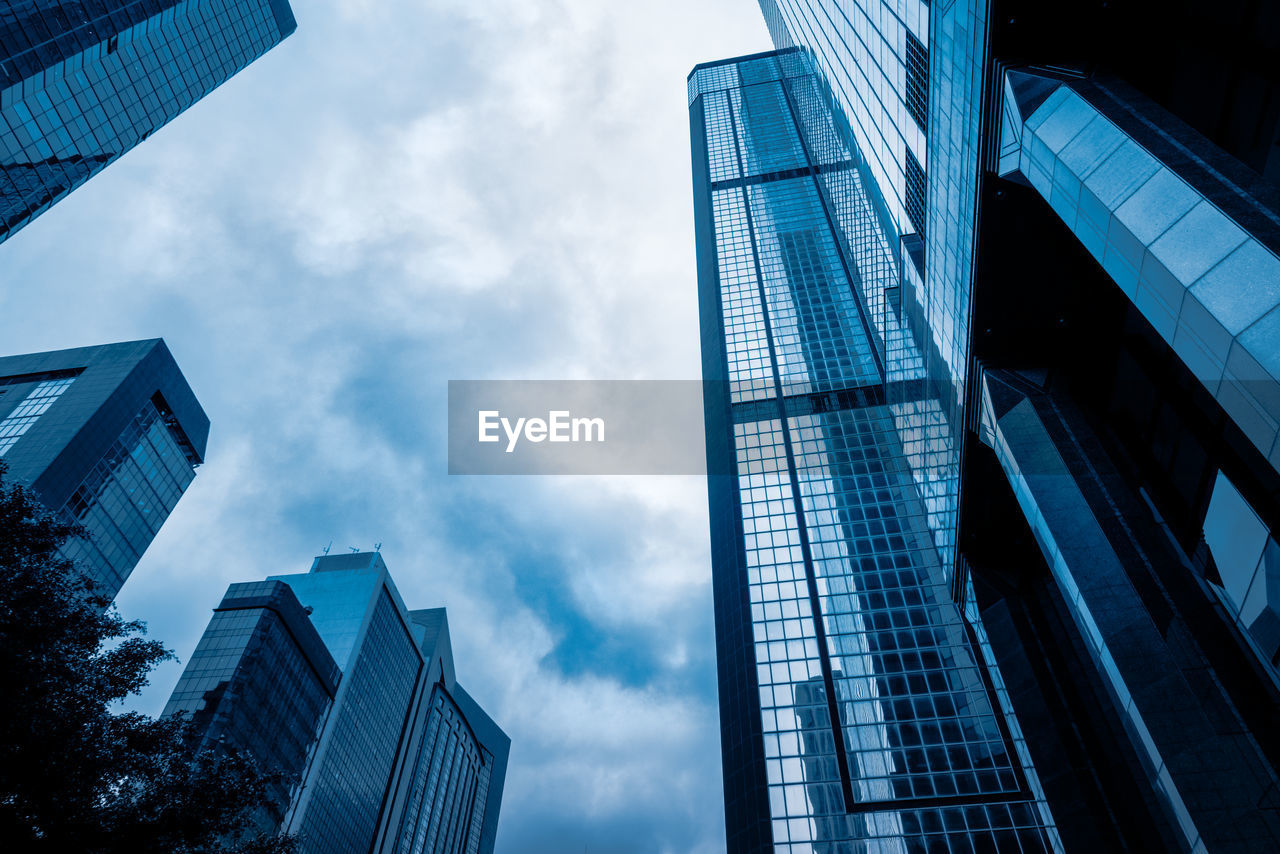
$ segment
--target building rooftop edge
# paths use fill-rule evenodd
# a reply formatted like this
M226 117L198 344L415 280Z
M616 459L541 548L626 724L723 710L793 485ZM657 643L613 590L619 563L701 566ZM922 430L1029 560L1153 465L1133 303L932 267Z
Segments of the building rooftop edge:
M714 67L770 57L799 51L800 47L790 47L737 56L718 60L699 63L693 67L686 77L686 81L691 79L694 74L701 70Z
M118 350L148 344L153 345L165 343L163 337L148 338L119 341L101 344L86 345L27 353L19 353L4 355L0 355L0 361L45 357L63 354L71 354L99 350Z

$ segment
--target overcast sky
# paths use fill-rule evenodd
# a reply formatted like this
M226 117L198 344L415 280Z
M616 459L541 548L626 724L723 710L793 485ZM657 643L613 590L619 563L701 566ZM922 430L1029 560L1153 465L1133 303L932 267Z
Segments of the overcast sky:
M694 63L770 48L759 10L751 0L470 0L292 0L300 26L294 35L0 247L0 355L164 336L213 423L206 463L117 600L125 617L138 617L185 660L228 583L305 570L323 546L372 548L377 541L409 608L447 606L459 678L514 740L498 838L498 854L714 852L724 847L704 482L698 477L464 478L445 474L445 398L448 379L697 378L698 337L685 78ZM182 670L162 667L137 707L158 713Z

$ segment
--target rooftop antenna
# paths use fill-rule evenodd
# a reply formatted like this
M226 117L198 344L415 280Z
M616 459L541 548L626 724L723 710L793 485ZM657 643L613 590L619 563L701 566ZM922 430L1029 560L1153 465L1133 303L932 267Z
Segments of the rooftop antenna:
M377 542L375 545L375 552L380 553L381 545L382 547L382 542Z
M349 550L353 553L359 553L360 549L357 547L352 547L348 546Z
M328 545L325 546L322 551L323 555L327 556L329 553L332 546L332 540L330 540Z

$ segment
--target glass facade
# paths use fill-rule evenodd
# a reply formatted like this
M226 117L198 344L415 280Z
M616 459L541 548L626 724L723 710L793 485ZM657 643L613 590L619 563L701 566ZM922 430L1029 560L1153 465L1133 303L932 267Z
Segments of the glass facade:
M63 553L90 571L111 594L118 591L196 474L193 466L154 401L148 400L106 453L88 473L62 509L63 516L84 526L89 536L71 539L63 548Z
M445 689L438 685L432 689L425 733L417 753L400 837L395 850L398 854L422 854L426 852L474 852L478 850L483 814L483 805L487 795L488 771L492 766L492 757L475 738L465 718Z
M297 27L287 0L13 0L0 9L0 242L290 34Z
M932 5L922 0L761 0L760 4L776 47L798 47L813 61L832 107L832 120L849 142L857 167L853 174L821 177L830 207L852 255L876 255L860 258L864 302L879 321L887 373L886 396L948 578L954 561L972 286L987 3L983 0Z
M927 161L926 121L930 4L924 0L857 0L761 0L760 4L776 48L796 46L807 49L832 90L836 106L849 123L852 140L865 161L866 168L899 232L924 232L924 221L910 215L911 182L908 170L913 167L922 174Z
M357 851L444 854L492 854L509 740L455 682L445 609L407 612L379 554L373 552L317 557L310 573L274 577L268 582L286 584L307 611L306 619L342 673L331 707L309 751L302 782L280 827L299 835L303 854Z
M881 195L876 166L831 105L839 103L804 51L792 50L697 67L690 78L709 470L735 472L710 478L713 553L729 850L786 852L1056 850L1061 847L998 673L984 652L981 634L951 596L955 501L958 461L951 440L941 454L929 435L948 437L948 414L928 375L929 355L901 302L906 261L894 206Z
M367 849L376 832L388 784L393 772L422 663L412 639L387 591L381 591L368 627L352 667L345 675L343 692L329 736L330 743L321 766L310 776L311 801L296 830L307 839L307 852L345 852Z
M312 750L337 685L339 672L288 586L278 581L232 584L207 626L164 710L165 716L184 712L194 724L200 747L214 750L232 748L251 755L263 771L281 772L284 776L268 793L269 801L256 818L260 830L270 833L279 827Z
M30 486L49 509L85 529L84 536L69 540L62 549L96 583L96 593L109 599L115 596L195 476L195 468L202 462L209 422L162 340L142 341L0 358L0 452L13 478Z

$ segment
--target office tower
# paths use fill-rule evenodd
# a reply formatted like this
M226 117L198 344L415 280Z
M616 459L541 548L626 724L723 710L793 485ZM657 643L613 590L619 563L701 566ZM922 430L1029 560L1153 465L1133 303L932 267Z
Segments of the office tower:
M283 777L269 788L268 801L255 818L258 829L271 834L279 828L289 804L294 782L299 778L338 686L340 671L290 587L281 580L232 584L216 609L165 709L165 716L185 711L194 722L199 749L236 749L252 755L262 768L282 772Z
M208 419L162 339L146 340L0 358L0 459L7 465L9 479L28 485L49 509L85 528L85 535L68 541L62 550L95 582L97 594L114 598L196 474L194 469L203 462L209 429Z
M455 852L492 854L510 743L508 738L456 681L445 609L407 610L378 552L318 556L309 573L271 577L263 582L232 585L213 617L164 712L191 714L202 744L232 746L250 753L263 768L284 771L288 781L258 818L263 829L299 833L302 852Z
M287 0L10 0L0 12L0 242L292 33L297 26Z
M972 844L985 849L1051 851L1060 845L998 674L984 652L981 628L953 600L947 550L954 540L931 529L946 508L937 485L956 472L913 472L913 457L923 454L917 424L945 420L925 374L920 353L888 304L902 258L886 227L887 209L805 52L790 50L695 67L689 82L707 434L726 811L730 852L903 851ZM954 466L952 454L931 463Z
M1280 18L1266 4L1046 3L1023 0L957 0L953 3L761 0L778 55L780 85L742 61L736 74L699 66L690 80L705 375L730 384L707 395L709 461L717 474L733 462L730 429L747 462L710 481L731 850L786 849L778 838L735 842L734 806L751 819L762 812L756 762L753 716L777 712L753 706L750 668L771 660L746 617L762 523L734 505L768 455L741 441L748 397L719 402L749 370L779 374L789 478L800 485L792 527L830 638L844 621L821 569L833 547L821 526L844 526L834 552L887 561L903 514L841 506L842 446L871 450L901 467L895 495L916 494L947 592L989 666L1040 815L1066 850L1259 851L1279 848L1280 572L1277 567L1280 292L1280 65L1265 61L1280 43ZM884 377L857 395L886 402L894 429L851 438L829 426L804 434L806 404L786 397L786 376L803 364L815 388L824 389L824 336L881 355ZM798 170L810 177L865 331L814 305L811 265L798 264L764 189ZM776 157L787 145L755 129L765 86L777 85L807 144L794 166ZM804 83L786 64L812 66L846 153L811 137ZM927 725L928 715L895 702L891 679L871 716L889 726L901 712ZM727 120L711 112L707 93L737 87L742 107ZM857 626L885 625L866 592L853 600ZM735 120L746 172L735 173L723 147ZM827 484L817 491L803 482L804 459L816 452ZM815 405L828 420L855 395L837 391ZM715 196L735 180L753 197L732 204ZM878 529L887 535L859 552L858 534ZM753 166L751 150L768 148L776 165ZM753 305L745 301L751 274L763 282ZM926 622L934 630L948 621L940 608ZM904 822L900 845L920 847ZM953 846L972 833L954 829L945 834ZM811 790L809 762L796 765Z

